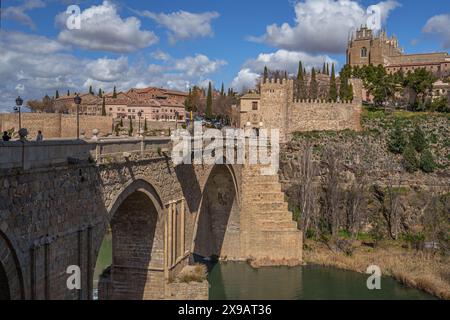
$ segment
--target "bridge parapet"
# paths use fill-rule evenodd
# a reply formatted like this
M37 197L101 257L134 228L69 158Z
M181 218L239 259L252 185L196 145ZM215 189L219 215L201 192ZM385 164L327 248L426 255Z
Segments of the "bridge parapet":
M170 148L170 138L149 138L141 139L137 138L135 139L107 139L95 141L75 140L49 140L41 142L29 141L22 141L0 142L0 169L23 169L25 170L44 167L65 165L72 162L94 162L101 163L106 159L113 161L120 157L131 156L137 154L143 156L147 154L167 152Z

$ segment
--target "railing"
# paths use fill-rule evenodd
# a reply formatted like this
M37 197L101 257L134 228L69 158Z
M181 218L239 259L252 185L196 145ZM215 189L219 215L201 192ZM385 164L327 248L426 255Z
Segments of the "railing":
M157 152L167 152L171 149L170 138L131 138L129 139L106 139L94 141L76 140L49 140L40 142L28 141L18 141L0 142L0 169L12 169L17 168L26 169L39 168L62 165L87 161L94 161L100 164L104 158L114 159L120 156L125 157L135 155L145 156L147 154Z

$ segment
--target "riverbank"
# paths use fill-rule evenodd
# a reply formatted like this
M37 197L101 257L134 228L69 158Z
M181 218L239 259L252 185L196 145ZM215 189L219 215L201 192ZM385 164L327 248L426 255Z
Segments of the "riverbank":
M346 255L342 252L334 251L324 244L319 242L307 241L304 252L304 261L309 264L313 264L364 273L369 265L376 265L380 267L383 275L392 277L398 281L410 287L422 290L441 299L450 300L450 262L448 258L416 251L403 248L400 243L383 243L375 248L360 245L356 247L351 256Z

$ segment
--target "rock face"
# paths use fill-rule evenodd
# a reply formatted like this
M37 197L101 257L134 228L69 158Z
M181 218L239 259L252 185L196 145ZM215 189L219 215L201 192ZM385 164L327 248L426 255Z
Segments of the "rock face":
M433 194L441 195L450 193L450 146L448 142L450 137L450 122L447 116L411 116L398 119L399 115L367 114L363 117L363 131L359 133L349 131L337 132L315 132L300 134L295 134L293 139L282 147L281 153L280 174L283 189L289 197L290 208L294 209L298 204L298 184L301 183L302 159L305 149L311 148L313 162L317 170L313 179L315 191L317 198L316 206L320 212L324 210L324 192L329 171L327 164L327 152L335 155L338 159L340 195L339 208L342 214L342 224L345 228L346 211L348 207L346 195L350 189L356 185L363 183L364 187L357 191L364 193L364 202L362 207L366 215L363 229L369 230L372 226L371 218L381 214L382 206L387 204L387 188L394 191L399 204L399 232L408 232L417 227L423 227L423 216ZM395 120L401 121L402 129L408 139L416 126L420 126L425 133L429 147L438 165L436 171L429 174L419 171L409 174L404 168L402 155L395 155L388 150L387 141ZM384 204L379 198L384 197Z

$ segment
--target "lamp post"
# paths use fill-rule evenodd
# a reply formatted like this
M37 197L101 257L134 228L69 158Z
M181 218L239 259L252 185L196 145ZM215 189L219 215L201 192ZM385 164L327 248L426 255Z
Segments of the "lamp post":
M76 105L77 115L77 140L79 140L79 108L82 101L81 96L80 98L78 94L74 97L74 101Z
M141 136L141 121L142 111L140 111L136 114L138 115L138 120L139 118L138 122L139 132L139 136Z
M177 111L175 111L176 126L176 131L177 129L178 120L179 116L179 112Z
M16 107L13 109L18 112L19 116L19 131L22 127L21 116L21 107L23 103L23 99L19 96L18 97L15 101L16 103Z

